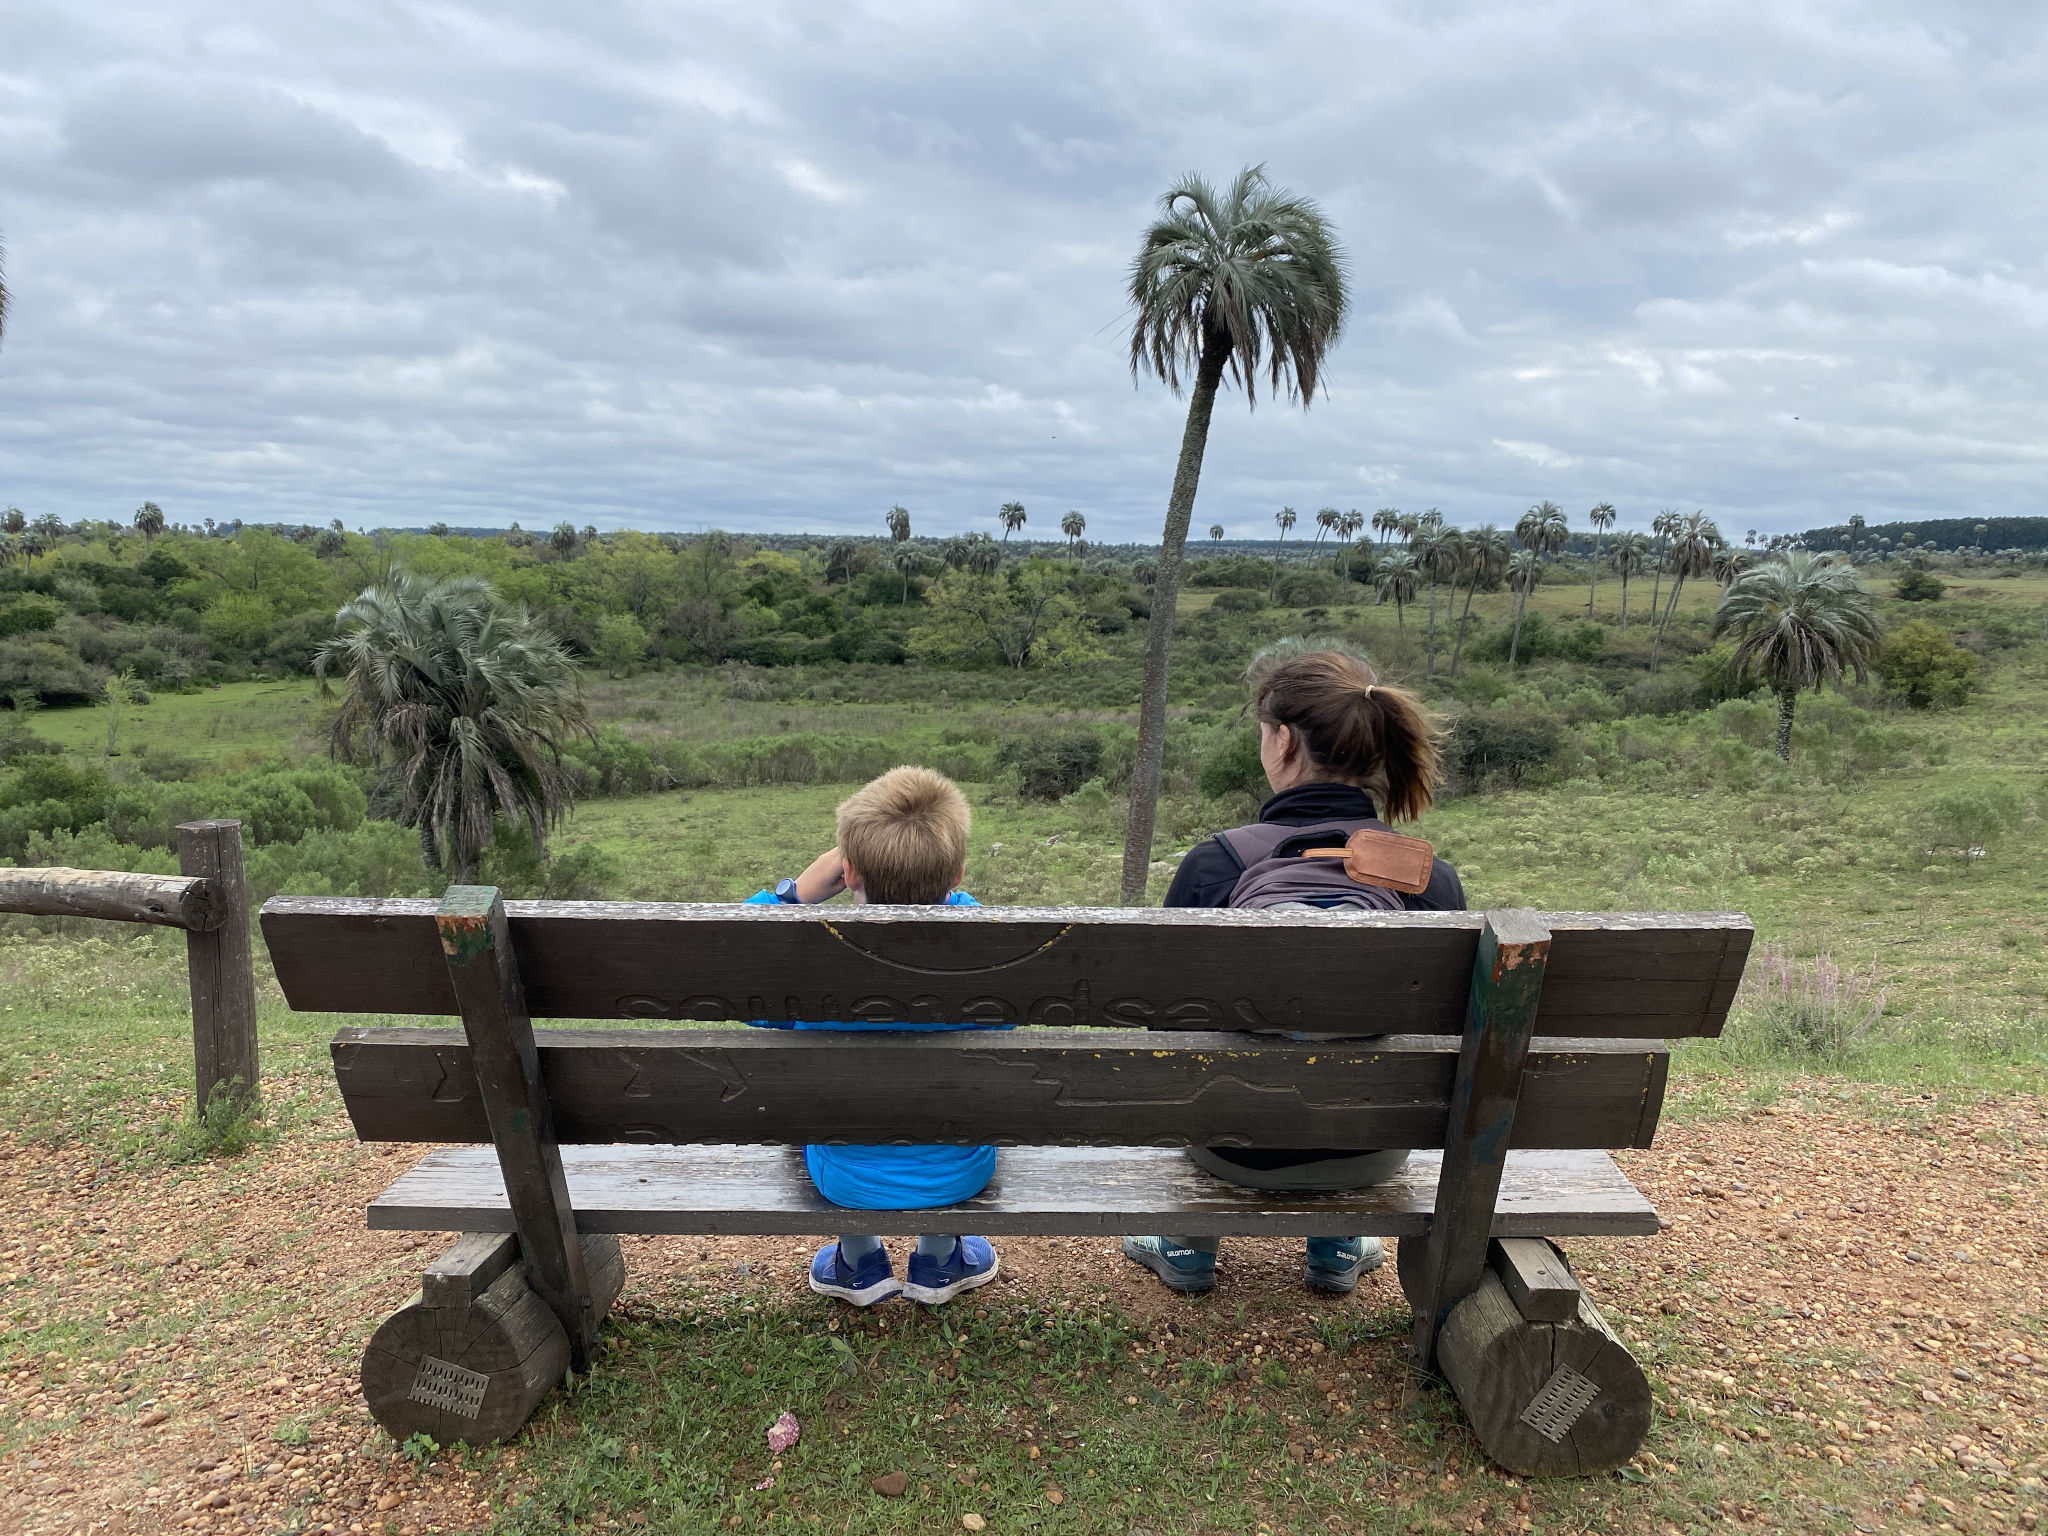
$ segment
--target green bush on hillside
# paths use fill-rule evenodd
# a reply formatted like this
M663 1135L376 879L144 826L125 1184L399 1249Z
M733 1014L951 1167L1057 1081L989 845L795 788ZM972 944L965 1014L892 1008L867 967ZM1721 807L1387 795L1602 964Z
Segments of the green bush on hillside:
M1913 708L1959 705L1976 684L1982 666L1980 657L1955 643L1942 629L1922 619L1912 619L1886 639L1878 659L1877 670L1893 693Z
M1989 853L1999 840L2019 827L2025 816L2027 804L2011 784L1995 782L1954 788L1933 796L1923 805L1918 823L1924 845L1931 855L1949 854L1962 856L1966 870Z
M1472 709L1460 716L1453 727L1448 756L1458 785L1469 790L1494 782L1517 786L1533 781L1553 768L1563 756L1565 736L1554 717L1520 709Z
M1197 775L1197 788L1204 797L1213 800L1228 800L1238 796L1248 797L1255 803L1262 801L1270 791L1260 754L1260 733L1255 727L1234 732L1223 745L1204 760Z
M1013 773L1020 793L1025 799L1044 802L1057 801L1076 792L1082 784L1099 776L1105 754L1101 737L1091 731L1069 731L1050 736L1027 738L1006 744L997 754L996 765Z
M1918 568L1909 568L1900 572L1895 582L1895 594L1899 599L1911 602L1940 600L1946 592L1946 585L1930 571Z

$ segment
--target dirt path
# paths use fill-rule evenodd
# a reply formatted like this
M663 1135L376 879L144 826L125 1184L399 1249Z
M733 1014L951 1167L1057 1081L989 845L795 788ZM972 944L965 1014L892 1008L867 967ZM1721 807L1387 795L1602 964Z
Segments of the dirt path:
M325 1117L244 1158L200 1167L124 1176L78 1154L0 1141L0 1295L10 1333L0 1367L0 1532L272 1532L298 1520L310 1531L466 1531L487 1520L481 1480L450 1462L417 1469L377 1433L355 1394L356 1360L369 1329L407 1299L440 1240L364 1231L361 1208L417 1151L356 1146L337 1117ZM1788 1453L1893 1467L1894 1507L1858 1512L1884 1529L1903 1512L1965 1530L2031 1529L2048 1432L2042 1277L2048 1228L2038 1197L2048 1166L2048 1103L2028 1097L1944 1109L1910 1094L1866 1094L1853 1104L1814 1084L1795 1102L1716 1123L1666 1126L1657 1148L1622 1159L1671 1223L1658 1241L1575 1241L1570 1251L1604 1310L1631 1336L1678 1338L1695 1364L1663 1371L1665 1411L1708 1420L1715 1436L1769 1441L1773 1421L1828 1429L1826 1449L1787 1445ZM1005 1241L1012 1287L1071 1296L1078 1288L1144 1316L1170 1311L1193 1344L1270 1311L1276 1323L1301 1316L1298 1246L1250 1239L1227 1244L1217 1307L1193 1311L1092 1239ZM812 1242L790 1239L627 1241L628 1305L643 1313L708 1280L799 1293ZM1384 1306L1398 1295L1389 1268L1344 1306ZM1856 1361L1831 1377L1785 1364L1790 1355ZM1933 1489L1908 1487L1917 1468L1937 1469ZM40 1358L21 1342L41 1328Z

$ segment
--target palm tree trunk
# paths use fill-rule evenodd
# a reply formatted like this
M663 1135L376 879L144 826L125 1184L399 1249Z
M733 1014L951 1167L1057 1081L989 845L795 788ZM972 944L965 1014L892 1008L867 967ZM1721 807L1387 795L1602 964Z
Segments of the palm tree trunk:
M1195 382L1169 501L1146 636L1137 750L1120 883L1120 902L1136 906L1144 901L1162 770L1169 655L1186 542L1216 396L1230 351L1228 337L1218 328L1207 335Z
M1475 571L1467 591L1467 595L1461 615L1450 670L1452 676L1456 676L1469 617L1469 610L1476 591L1476 584L1479 577Z
M1429 614L1426 647L1426 677L1433 677L1436 636L1436 583L1433 576L1428 585Z
M1277 581L1280 567L1281 557L1284 552L1285 529L1283 527L1276 545L1276 551L1269 587L1268 606L1273 603L1277 590ZM1199 472L1199 456L1197 462L1197 475ZM1178 486L1178 471L1176 477L1176 491ZM1183 456L1186 452L1186 446L1184 441Z
M1588 613L1589 621L1594 615L1594 605L1597 593L1597 573L1599 561L1599 539L1596 533L1594 555L1589 571L1589 596Z
M1620 636L1625 639L1628 608L1628 572L1624 569L1621 573L1622 592Z
M1778 694L1779 716L1776 738L1776 752L1780 759L1789 763L1797 694L1795 690L1781 690Z
M1661 562L1653 567L1653 589L1652 610L1653 620L1658 611L1660 598L1662 567Z
M1653 673L1657 670L1659 649L1682 589L1684 578L1682 573L1675 573L1673 594L1666 604L1655 636L1650 661L1650 669Z
M1397 610L1397 629L1405 629L1405 612L1404 601L1398 589L1395 595Z
M1513 632L1511 637L1510 664L1511 672L1517 663L1519 636L1528 597L1529 581L1525 580L1517 600Z

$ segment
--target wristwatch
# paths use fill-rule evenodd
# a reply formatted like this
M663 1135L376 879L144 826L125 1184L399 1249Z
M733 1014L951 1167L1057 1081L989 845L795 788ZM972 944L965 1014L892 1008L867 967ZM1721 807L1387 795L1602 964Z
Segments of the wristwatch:
M795 879L785 878L778 882L774 888L774 894L779 903L795 905L802 904Z

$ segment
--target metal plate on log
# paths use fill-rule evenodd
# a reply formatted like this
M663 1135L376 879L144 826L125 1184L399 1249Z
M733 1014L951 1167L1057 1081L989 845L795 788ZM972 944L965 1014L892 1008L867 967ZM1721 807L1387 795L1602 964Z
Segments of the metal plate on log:
M1568 1366L1562 1366L1553 1373L1520 1416L1521 1421L1553 1444L1559 1443L1599 1394L1600 1388L1596 1382Z
M409 1394L411 1400L469 1419L475 1419L483 1404L490 1380L488 1375L433 1356L423 1356Z

